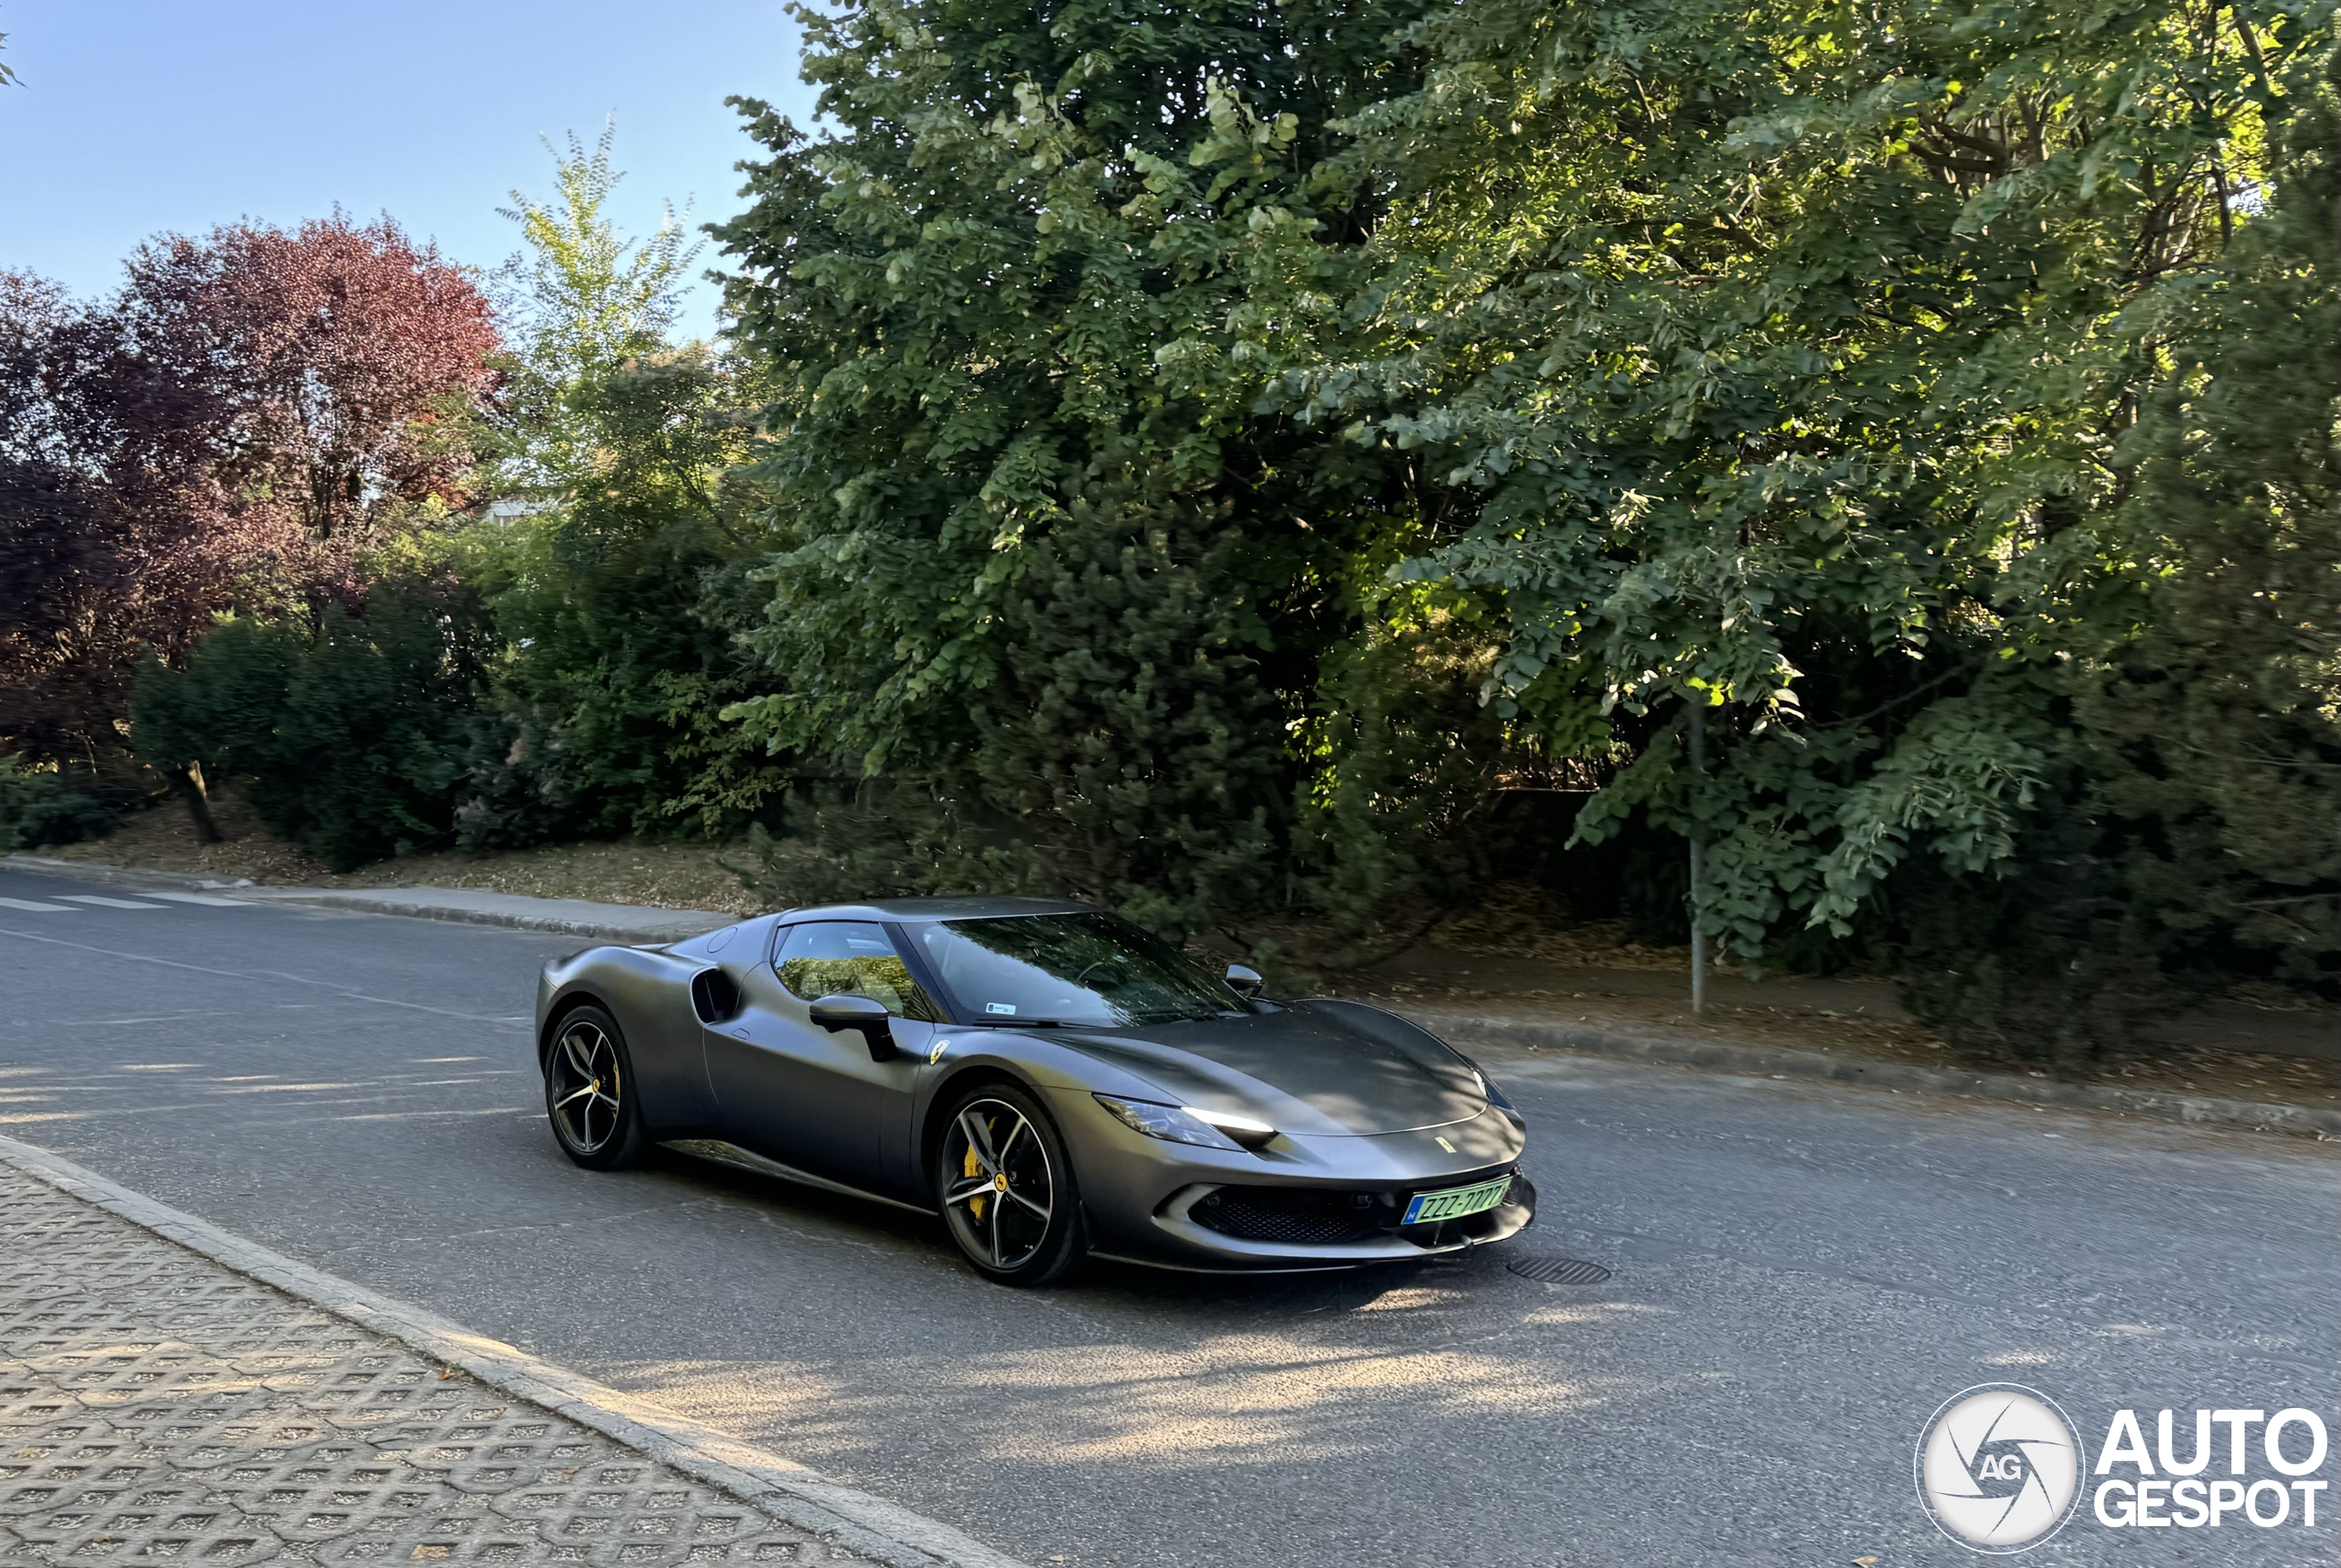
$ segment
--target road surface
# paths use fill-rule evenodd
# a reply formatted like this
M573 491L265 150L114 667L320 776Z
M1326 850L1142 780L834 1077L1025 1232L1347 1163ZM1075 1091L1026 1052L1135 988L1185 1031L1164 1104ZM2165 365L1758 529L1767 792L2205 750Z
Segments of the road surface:
M1096 1267L1064 1287L1021 1294L974 1278L931 1221L666 1154L641 1171L593 1176L565 1163L544 1129L527 1020L535 968L575 939L280 906L176 901L114 886L0 871L0 1129L299 1258L636 1391L952 1524L1039 1565L1636 1564L1975 1562L1930 1526L1913 1493L1912 1444L1933 1409L1971 1384L2018 1381L2056 1398L2093 1455L2116 1409L2176 1409L2186 1447L2195 1408L2320 1409L2341 1442L2341 1166L2329 1144L1582 1059L1489 1061L1529 1118L1541 1221L1510 1248L1380 1273L1245 1281ZM2316 1527L2108 1530L2082 1508L2031 1563L2331 1563L2341 1504L2329 1490ZM1597 1285L1538 1285L1505 1266L1529 1253L1594 1259L1615 1272Z

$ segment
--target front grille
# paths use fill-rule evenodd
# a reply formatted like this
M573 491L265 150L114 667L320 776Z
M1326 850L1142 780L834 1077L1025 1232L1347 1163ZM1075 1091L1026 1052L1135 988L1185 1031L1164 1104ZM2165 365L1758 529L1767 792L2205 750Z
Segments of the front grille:
M1455 1221L1402 1228L1398 1223L1415 1192L1466 1187L1506 1173L1502 1168L1442 1179L1429 1188L1335 1189L1233 1185L1218 1188L1192 1204L1188 1214L1196 1223L1234 1239L1280 1243L1336 1244L1376 1238L1398 1237L1428 1246L1460 1236L1482 1234L1495 1224L1495 1210Z
M1352 1242L1393 1230L1398 1211L1384 1194L1258 1187L1225 1187L1206 1195L1189 1211L1197 1223L1232 1238L1250 1241L1329 1244Z

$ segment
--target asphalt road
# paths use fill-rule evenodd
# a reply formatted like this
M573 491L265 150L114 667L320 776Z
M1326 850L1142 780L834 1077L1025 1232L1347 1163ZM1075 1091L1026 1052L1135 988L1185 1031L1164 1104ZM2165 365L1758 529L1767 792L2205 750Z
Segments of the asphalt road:
M1246 1282L1097 1267L1062 1288L1018 1294L972 1277L932 1222L667 1155L647 1170L593 1176L568 1166L543 1128L526 1019L535 966L575 942L484 928L266 906L194 905L0 870L0 1128L280 1250L664 1402L1044 1564L1639 1564L1975 1562L1930 1526L1912 1489L1912 1443L1938 1403L1974 1383L2021 1381L2057 1399L2094 1454L2116 1408L2177 1409L2185 1449L2195 1407L2321 1410L2341 1451L2341 1167L2332 1145L1578 1059L1490 1061L1529 1118L1543 1218L1509 1249L1381 1273ZM2338 1488L2314 1527L2109 1530L2082 1509L2028 1563L2333 1563ZM1616 1272L1598 1286L1539 1285L1505 1267L1531 1253L1595 1259Z

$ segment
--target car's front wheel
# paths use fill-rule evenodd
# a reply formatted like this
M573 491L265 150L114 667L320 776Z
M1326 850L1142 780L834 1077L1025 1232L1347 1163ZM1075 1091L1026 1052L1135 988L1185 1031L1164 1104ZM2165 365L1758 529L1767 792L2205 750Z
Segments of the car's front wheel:
M545 1063L545 1096L549 1119L560 1147L572 1161L589 1169L613 1169L637 1160L644 1146L629 1059L615 1020L601 1007L587 1004L569 1013L561 1020Z
M1046 1113L1031 1095L1005 1084L985 1084L958 1098L944 1125L936 1166L936 1199L956 1244L973 1267L998 1283L1023 1286L1041 1285L1061 1275L1083 1252L1078 1198L1064 1141Z

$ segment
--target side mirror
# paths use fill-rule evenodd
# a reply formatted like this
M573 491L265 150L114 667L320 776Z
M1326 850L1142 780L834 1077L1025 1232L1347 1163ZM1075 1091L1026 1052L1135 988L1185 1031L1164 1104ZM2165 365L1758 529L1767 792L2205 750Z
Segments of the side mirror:
M892 1035L890 1018L883 1005L870 997L847 994L832 994L811 1002L808 1011L812 1023L832 1033L851 1029L862 1032L872 1060L882 1061L893 1060L898 1053Z
M1246 999L1256 998L1263 988L1264 981L1260 974L1246 965L1231 964L1226 969L1224 977L1226 985Z

